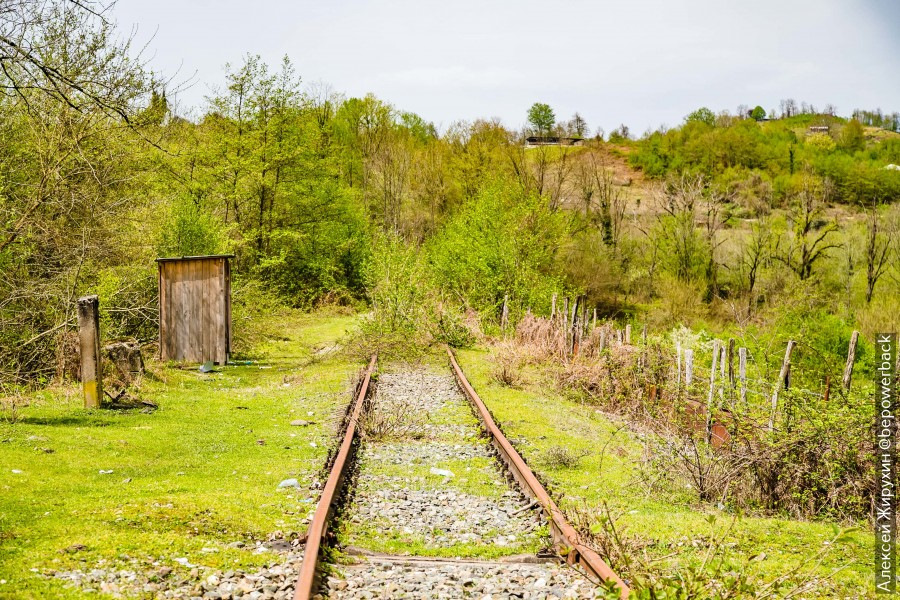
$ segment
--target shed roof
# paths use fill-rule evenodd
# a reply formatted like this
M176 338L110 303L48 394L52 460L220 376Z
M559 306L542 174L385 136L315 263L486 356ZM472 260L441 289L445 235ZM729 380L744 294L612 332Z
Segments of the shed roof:
M214 259L223 258L234 258L235 254L220 254L218 255L187 256L177 257L169 257L157 258L155 262L166 262L176 261L197 260Z

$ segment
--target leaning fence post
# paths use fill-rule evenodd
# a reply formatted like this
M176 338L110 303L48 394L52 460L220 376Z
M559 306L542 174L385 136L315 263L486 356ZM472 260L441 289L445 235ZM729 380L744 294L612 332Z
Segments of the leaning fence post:
M855 354L859 335L859 331L853 331L850 340L846 365L843 375L842 384L845 391L849 392L854 364L855 358Z
M711 442L712 430L712 421L713 403L715 392L715 385L717 362L720 352L719 340L713 340L712 361L710 372L710 383L707 406L706 425L707 443Z
M786 380L790 369L790 359L796 342L790 339L787 346L783 362L778 379L775 383L772 397L770 418L768 426L770 430L774 429L774 420L777 409L779 392L781 387Z
M741 385L740 397L742 404L746 405L747 399L747 370L747 348L743 347L738 349L739 359L739 377Z
M98 307L99 303L98 296L94 295L80 298L77 302L79 329L79 340L81 363L81 375L85 408L99 408L101 404L102 393L102 376L100 350L99 317Z
M684 351L685 367L685 385L688 389L692 383L693 375L693 349L687 349Z

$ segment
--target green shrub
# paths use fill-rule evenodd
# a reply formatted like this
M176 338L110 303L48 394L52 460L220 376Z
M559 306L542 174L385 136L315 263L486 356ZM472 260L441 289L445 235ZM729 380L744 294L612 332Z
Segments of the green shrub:
M529 306L535 310L548 310L552 293L562 287L554 268L557 252L566 233L564 216L551 210L546 200L502 183L495 183L467 202L450 219L446 226L426 245L431 276L451 295L481 313L499 318L504 298L508 296L514 312L523 313Z
M207 210L192 198L179 198L173 203L161 229L157 245L157 253L162 257L207 255L223 253L228 249L227 228L211 211Z

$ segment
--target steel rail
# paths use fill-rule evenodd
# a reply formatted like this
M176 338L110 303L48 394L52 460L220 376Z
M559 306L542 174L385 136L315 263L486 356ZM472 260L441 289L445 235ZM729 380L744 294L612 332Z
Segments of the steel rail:
M294 600L308 600L313 596L316 582L316 573L318 558L324 536L350 462L349 458L357 432L357 426L372 375L376 366L377 355L372 355L350 413L343 439L327 480L312 520L308 528L304 555L295 589Z
M447 351L452 368L460 385L479 415L497 451L524 492L540 504L549 519L551 534L555 542L567 550L566 562L571 565L578 565L590 576L605 583L616 582L622 599L628 598L630 590L623 580L614 572L596 552L582 543L576 530L567 521L546 490L525 462L495 423L489 411L463 373L449 346Z

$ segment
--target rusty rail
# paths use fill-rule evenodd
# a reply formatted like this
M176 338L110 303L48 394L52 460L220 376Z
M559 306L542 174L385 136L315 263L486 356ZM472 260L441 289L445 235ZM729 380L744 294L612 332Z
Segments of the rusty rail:
M375 368L377 355L372 355L352 408L342 442L319 501L312 520L308 528L304 556L295 590L294 600L309 600L314 594L318 556L334 506L350 463L349 459L354 440L356 436L358 422L367 393L370 381Z
M466 395L475 407L497 451L524 492L541 505L550 522L551 535L556 543L568 550L565 560L571 565L578 565L590 576L604 582L616 582L622 599L628 598L630 591L628 587L595 551L581 543L577 532L567 521L548 493L522 458L497 426L487 408L467 379L458 364L451 350L447 348L449 359L454 372L459 383Z

